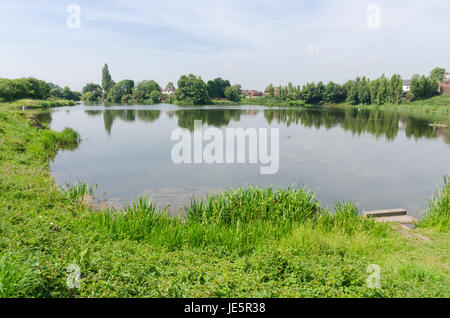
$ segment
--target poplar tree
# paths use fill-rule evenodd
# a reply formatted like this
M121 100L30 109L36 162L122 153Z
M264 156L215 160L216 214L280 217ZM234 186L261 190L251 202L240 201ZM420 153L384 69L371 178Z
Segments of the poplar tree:
M105 64L102 70L102 86L105 93L106 96L114 85L114 83L111 77L107 64Z

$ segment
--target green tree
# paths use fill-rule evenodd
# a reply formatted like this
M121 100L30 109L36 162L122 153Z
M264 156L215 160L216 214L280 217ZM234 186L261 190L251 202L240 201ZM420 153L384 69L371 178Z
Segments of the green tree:
M427 99L436 95L439 94L438 89L438 82L432 78L428 78L424 76L415 75L411 81L411 90L412 98L415 100Z
M14 97L14 88L11 80L3 78L0 78L0 100L7 101L11 101Z
M170 82L166 85L165 89L167 90L168 89L175 89L175 87L173 83L171 82Z
M231 86L230 82L219 77L213 80L208 81L207 83L207 87L208 93L211 98L225 98L225 90L226 88Z
M325 92L325 102L332 103L340 103L346 100L346 93L344 87L341 85L337 84L333 82L329 82L326 87Z
M156 81L150 80L146 80L139 82L135 88L133 94L136 100L140 102L146 101L151 99L151 93L154 91L160 92L161 90L160 86L159 85Z
M98 101L98 100L94 93L90 91L88 91L82 95L81 98L82 101L87 104L94 103Z
M430 78L434 80L434 81L438 81L443 82L446 71L446 69L445 68L435 67L430 73Z
M225 92L224 93L225 97L231 101L238 102L241 100L241 86L239 85L232 85L234 86L229 86L225 88Z
M62 90L61 92L62 98L69 100L79 101L81 97L81 95L80 93L75 91L71 91L69 87L67 86L65 86Z
M131 94L125 94L127 95L123 95L121 99L121 103L123 104L127 104L132 103L130 102L134 99L133 98Z
M370 93L371 104L377 104L378 91L380 84L380 80L378 79L374 80L372 80L369 85Z
M150 99L151 99L153 103L159 103L161 98L161 93L157 90L153 90L150 95Z
M275 93L274 87L272 83L267 87L267 91L270 97L274 97Z
M301 98L306 104L313 105L317 105L322 103L325 94L325 90L326 90L325 86L321 82L316 85L315 83L307 83L307 84L303 86L303 88L301 92Z
M182 75L178 81L178 88L175 93L176 100L182 103L200 105L208 104L210 101L210 97L208 93L207 85L205 83L201 78L191 74L188 75Z
M369 84L370 86L370 81L367 80L366 77L363 77L359 83L358 88L358 97L359 103L364 104L370 104L371 100L370 95L370 91Z
M118 103L122 101L122 97L126 95L130 95L133 93L134 81L132 80L127 80L127 79L119 82L114 85L110 90L105 101L110 102Z
M83 87L82 92L82 94L84 94L88 92L92 92L96 99L97 99L101 97L103 93L102 88L100 85L93 83L88 83Z
M111 77L108 66L107 64L104 64L104 66L102 70L102 86L104 91L106 95L110 93L109 92L114 85L114 83Z
M360 103L359 100L359 83L360 79L358 77L356 81L349 80L345 85L345 86L347 93L347 97L346 101L351 104L353 105L357 105Z
M394 74L391 78L390 82L391 90L391 102L396 104L400 104L402 103L403 91L403 81L400 75L396 74Z
M379 83L377 95L376 102L377 105L381 105L385 104L388 100L388 91L389 83L387 79L383 73L383 76L379 79L380 81Z

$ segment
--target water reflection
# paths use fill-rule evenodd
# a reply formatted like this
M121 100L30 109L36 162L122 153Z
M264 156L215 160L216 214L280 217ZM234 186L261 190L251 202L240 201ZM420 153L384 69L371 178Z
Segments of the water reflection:
M221 127L228 126L231 120L239 121L241 114L246 112L242 110L231 109L227 109L223 110L217 109L207 110L197 109L195 110L183 110L175 111L175 115L177 116L178 120L178 126L192 131L194 130L194 120L200 120L208 125L220 128ZM257 114L257 111L254 111L253 114Z
M281 123L287 126L296 125L301 125L307 127L314 127L318 129L322 127L329 129L339 126L346 131L350 131L354 134L360 135L367 133L380 137L384 137L388 140L394 140L397 136L400 129L405 129L407 138L415 137L436 138L437 136L436 130L430 126L428 121L411 117L405 117L393 112L384 112L379 110L355 109L337 109L315 110L306 110L300 111L292 109L285 109L281 110L265 110L264 114L269 124L273 122Z
M102 192L100 198L125 203L147 193L160 204L172 204L173 208L182 207L192 195L203 195L208 191L225 189L250 183L262 186L291 186L300 182L318 191L318 197L326 205L333 206L336 200L353 199L361 204L360 208L375 209L402 207L416 214L423 210L425 201L439 185L441 176L448 173L449 147L442 140L449 144L449 128L429 126L437 117L431 114L411 115L377 110L355 109L318 109L268 108L255 106L235 107L179 107L173 105L100 107L78 106L39 113L38 118L50 124L52 129L61 130L69 126L79 131L84 139L76 151L60 151L51 165L51 170L60 184L82 180L90 184L98 184ZM171 133L177 126L193 131L195 120L202 120L206 126L222 129L229 127L280 127L280 170L278 174L269 176L260 175L258 165L175 165L171 159L171 152L174 144L170 139Z
M110 135L114 121L117 119L127 122L134 122L136 119L136 117L145 122L149 122L149 123L153 122L159 118L161 111L157 110L135 110L131 109L113 110L110 109L103 111L103 117L105 129L108 135Z
M288 127L292 125L300 125L310 128L322 128L330 129L338 127L357 135L368 133L377 137L383 137L390 141L396 138L400 130L404 130L407 138L427 138L431 139L441 137L446 143L450 144L449 128L431 126L429 120L399 113L364 109L337 109L277 109L255 110L227 109L197 109L164 111L169 118L177 117L179 127L194 131L194 120L201 120L209 126L220 128L228 126L231 121L239 122L242 115L254 116L262 112L268 124L277 123ZM126 122L134 122L137 118L143 122L152 123L159 119L162 110L117 109L108 109L104 110L83 110L89 117L102 116L106 133L110 135L113 127L114 121L119 120ZM36 114L37 119L44 123L51 124L53 112L45 111Z

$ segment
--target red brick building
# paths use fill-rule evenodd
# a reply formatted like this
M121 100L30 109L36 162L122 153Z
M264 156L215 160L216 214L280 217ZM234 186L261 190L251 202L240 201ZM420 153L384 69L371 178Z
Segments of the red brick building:
M263 96L263 93L259 91L255 90L242 90L242 93L248 97L250 98L254 98Z

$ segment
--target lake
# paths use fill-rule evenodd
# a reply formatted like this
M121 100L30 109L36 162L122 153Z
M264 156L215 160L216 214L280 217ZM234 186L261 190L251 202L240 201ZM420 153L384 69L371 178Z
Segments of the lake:
M78 180L98 185L96 196L98 200L107 200L111 205L120 207L143 195L149 196L161 207L169 206L173 213L180 212L182 208L193 196L200 197L234 187L249 184L265 186L298 186L302 184L315 191L322 204L332 208L337 201L354 200L361 210L392 208L406 208L411 215L420 216L432 194L441 186L444 176L450 172L450 137L449 128L431 126L427 116L414 116L376 110L328 108L318 109L274 108L259 106L216 106L186 107L162 104L150 106L79 106L56 108L38 114L39 119L48 123L53 130L60 130L71 126L82 135L82 141L76 149L60 151L50 164L51 171L59 184L74 183ZM175 164L171 158L172 147L178 142L171 140L171 132L178 127L194 131L194 120L203 120L204 128L215 127L223 131L227 128L279 128L279 172L272 175L260 175L260 164Z

